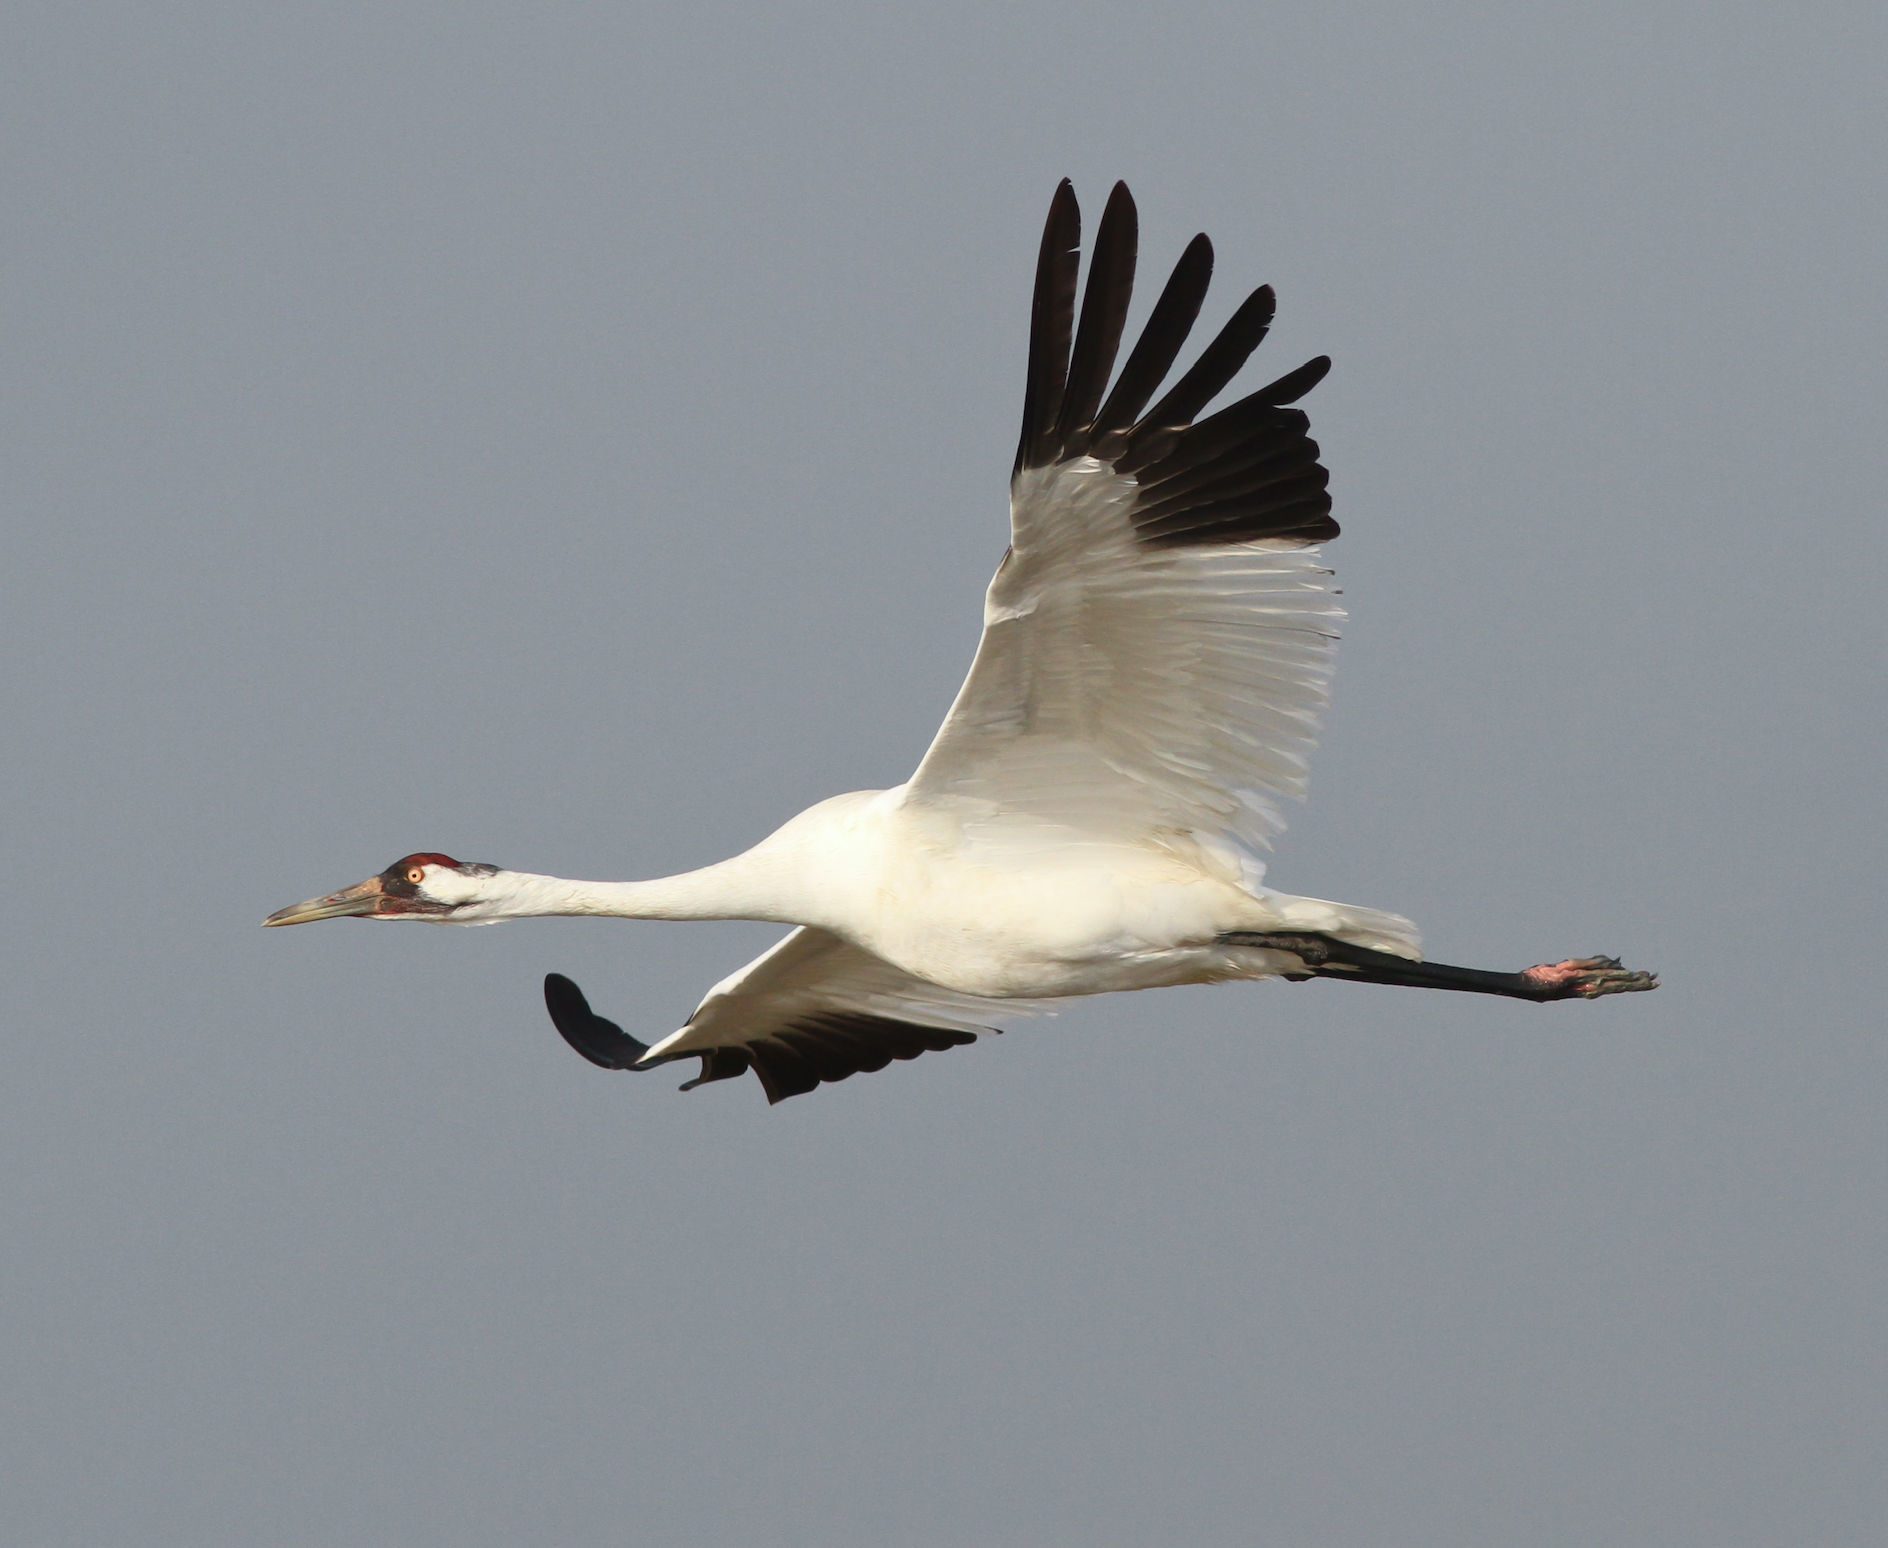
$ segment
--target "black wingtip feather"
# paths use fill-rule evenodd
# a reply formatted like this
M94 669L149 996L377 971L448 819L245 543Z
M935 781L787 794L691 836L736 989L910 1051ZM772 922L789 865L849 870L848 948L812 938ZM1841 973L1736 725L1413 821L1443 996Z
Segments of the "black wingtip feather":
M683 1083L677 1090L690 1091L708 1083L736 1078L749 1070L750 1062L747 1052L741 1048L725 1047L708 1050L701 1055L701 1071L695 1078Z
M1129 515L1138 540L1152 547L1235 544L1274 540L1309 545L1338 535L1325 473L1304 414L1287 406L1308 393L1330 370L1329 356L1319 356L1206 419L1197 418L1244 366L1269 329L1277 301L1269 285L1250 293L1189 369L1151 409L1146 407L1172 368L1198 316L1213 270L1213 244L1201 233L1184 250L1110 391L1106 385L1130 303L1138 221L1125 184L1115 184L1098 230L1078 329L1073 325L1080 228L1072 187L1065 179L1052 202L1039 256L1032 319L1029 380L1017 472L1088 454L1133 478L1139 490Z
M544 981L545 1002L553 1023L569 1045L584 1058L602 1068L614 1070L631 1069L650 1047L630 1036L614 1023L594 1013L580 989L567 977L552 972Z
M1053 197L1040 244L1032 306L1025 410L1015 469L1037 465L1053 442L1068 374L1080 241L1080 213L1071 182L1064 178Z
M1189 426L1200 411L1231 381L1263 339L1275 314L1276 302L1271 286L1260 286L1245 299L1192 366L1140 423L1150 430Z
M668 1055L662 1061L699 1056L701 1073L680 1088L686 1091L711 1082L732 1079L753 1069L770 1104L810 1091L823 1082L838 1082L856 1073L881 1071L888 1063L977 1041L970 1031L911 1023L866 1014L836 1011L802 1018L752 1042ZM599 1067L614 1070L633 1069L650 1048L592 1010L581 990L569 978L553 972L544 981L545 1002L558 1031L578 1054Z
M1138 241L1138 214L1125 182L1115 183L1097 229L1063 398L1046 460L1082 454L1113 369L1132 296Z
M1329 356L1320 355L1274 381L1251 396L1253 400L1279 406L1293 403L1317 386L1331 370L1332 362Z
M1102 455L1102 437L1125 432L1133 425L1171 368L1191 330L1210 284L1214 263L1213 245L1204 232L1192 238L1173 270L1107 400L1095 420L1092 433L1095 455Z
M968 1031L909 1023L862 1013L836 1011L810 1016L742 1046L771 1104L811 1091L821 1083L836 1083L856 1074L880 1071L894 1060L911 1060L922 1054L975 1043L976 1035Z

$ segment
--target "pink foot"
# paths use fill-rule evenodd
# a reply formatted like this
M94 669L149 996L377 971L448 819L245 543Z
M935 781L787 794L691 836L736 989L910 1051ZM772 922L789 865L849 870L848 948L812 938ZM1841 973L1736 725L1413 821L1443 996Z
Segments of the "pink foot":
M1567 959L1556 963L1539 965L1522 970L1520 976L1555 998L1595 998L1610 994L1646 991L1660 986L1657 974L1623 969L1617 958L1600 956L1584 959Z

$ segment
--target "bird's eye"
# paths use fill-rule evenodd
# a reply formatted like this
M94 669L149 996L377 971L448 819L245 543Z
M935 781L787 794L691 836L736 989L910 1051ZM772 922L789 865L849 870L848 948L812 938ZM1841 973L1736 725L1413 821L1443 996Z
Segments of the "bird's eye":
M425 873L423 867L413 866L406 869L405 878L408 882L416 885L423 881Z

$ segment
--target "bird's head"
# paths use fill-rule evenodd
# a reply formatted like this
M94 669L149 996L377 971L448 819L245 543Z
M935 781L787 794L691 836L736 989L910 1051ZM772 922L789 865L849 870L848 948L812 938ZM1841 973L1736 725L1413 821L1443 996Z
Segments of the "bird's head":
M352 887L280 909L263 920L264 926L278 926L346 916L386 919L415 919L438 923L486 923L493 917L484 906L494 901L491 879L502 874L495 865L459 862L443 854L426 852L407 855L381 872Z

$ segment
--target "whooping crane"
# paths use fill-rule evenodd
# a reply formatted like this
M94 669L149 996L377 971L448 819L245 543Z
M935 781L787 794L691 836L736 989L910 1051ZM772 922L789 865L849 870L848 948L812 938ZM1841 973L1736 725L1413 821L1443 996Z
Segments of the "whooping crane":
M936 738L906 785L833 797L801 813L749 851L703 869L650 881L595 883L511 871L428 852L409 855L360 885L271 914L267 926L346 916L467 924L548 915L776 921L796 927L770 950L714 987L682 1028L650 1047L593 1013L573 982L551 974L544 989L554 1023L577 1051L604 1068L640 1070L692 1055L702 1067L683 1089L755 1071L770 1102L928 1051L976 1041L991 1021L1073 996L1232 979L1316 978L1458 990L1545 1001L1654 989L1658 979L1604 956L1570 959L1503 974L1423 962L1412 922L1388 912L1279 893L1263 886L1260 853L1282 827L1279 798L1301 796L1341 616L1317 544L1338 535L1317 448L1295 403L1327 373L1321 356L1206 418L1197 417L1259 345L1275 310L1270 286L1251 293L1189 370L1149 409L1196 320L1214 260L1204 233L1188 244L1111 389L1137 258L1137 212L1125 185L1115 185L1100 224L1076 326L1080 212L1067 180L1051 202L1035 279L1023 425L1011 483L1012 542L987 592L982 639L969 674Z

